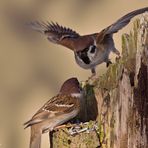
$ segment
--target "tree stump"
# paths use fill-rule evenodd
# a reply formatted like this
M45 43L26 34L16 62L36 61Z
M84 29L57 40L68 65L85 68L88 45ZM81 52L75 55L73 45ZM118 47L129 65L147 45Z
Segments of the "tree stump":
M52 140L52 148L95 148L99 147L106 148L148 148L148 13L144 13L140 19L135 21L133 25L133 30L128 34L124 34L122 37L122 58L116 60L116 64L111 64L105 74L97 78L92 82L93 90L87 83L85 87L86 95L86 121L89 121L89 124L83 126L92 126L97 120L97 131L92 131L88 133L85 132L71 136L67 134L67 127L53 132L51 140Z

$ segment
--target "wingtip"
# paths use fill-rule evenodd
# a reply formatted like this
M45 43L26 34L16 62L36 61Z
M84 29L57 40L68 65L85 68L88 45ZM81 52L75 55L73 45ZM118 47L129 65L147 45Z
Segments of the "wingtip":
M29 127L30 126L28 125L23 128L25 129Z
M25 125L24 129L28 128L30 125L30 121L32 120L30 120L28 121L24 123L23 124L24 127Z

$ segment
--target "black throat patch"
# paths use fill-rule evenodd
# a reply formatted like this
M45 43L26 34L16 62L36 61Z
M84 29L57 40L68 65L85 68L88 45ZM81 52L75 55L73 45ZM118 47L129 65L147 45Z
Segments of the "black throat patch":
M91 61L90 60L87 54L88 50L88 48L87 48L82 51L77 52L77 56L78 55L81 60L82 58L82 61L86 64L90 64Z

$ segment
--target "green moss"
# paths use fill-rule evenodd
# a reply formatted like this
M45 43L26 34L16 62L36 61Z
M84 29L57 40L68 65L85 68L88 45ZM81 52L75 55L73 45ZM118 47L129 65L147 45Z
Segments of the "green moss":
M135 41L135 45L137 48L137 41L138 33L140 26L140 20L138 19L136 19L133 24L134 28L133 26L133 35L134 33L133 37Z
M135 60L137 49L137 39L139 27L139 21L138 18L135 22L134 20L134 27L132 31L131 31L129 35L125 34L122 35L122 60L124 64L124 66L128 71L130 73L134 71L135 69Z
M123 64L122 60L120 60L114 64L110 65L110 66L107 71L106 74L105 74L102 76L100 78L98 82L98 86L101 88L106 88L104 89L110 90L116 88L120 79L122 75L123 69Z
M139 20L135 20L137 21L134 21L134 25L133 25L134 27L132 31L131 31L129 35L127 34L123 34L121 38L122 42L122 57L124 58L121 58L125 61L127 61L127 59L134 58L135 58L135 56L137 49L137 38L139 27Z
M99 133L99 136L101 144L101 146L104 140L105 135L104 130L104 128L102 122L102 116L100 114L98 117L98 128L97 132Z
M95 94L94 93L93 87L95 87L89 84L86 84L83 89L85 90L87 96L91 96Z
M99 146L99 141L95 131L91 131L90 133L85 133L87 132L77 134L73 136L70 136L68 133L68 129L66 128L64 128L59 130L53 134L53 147L56 148L62 147L63 148L70 148L74 146L82 148L93 148L95 146ZM88 124L82 124L81 127L84 128L92 129L94 127L95 121L89 121Z

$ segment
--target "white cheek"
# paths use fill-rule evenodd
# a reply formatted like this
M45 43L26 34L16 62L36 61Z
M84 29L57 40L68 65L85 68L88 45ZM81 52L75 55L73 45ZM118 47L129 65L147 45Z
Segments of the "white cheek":
M91 51L88 52L88 56L91 61L93 60L96 54L96 49L94 53L89 52Z
M71 96L73 97L80 98L84 95L81 93L72 93Z

